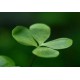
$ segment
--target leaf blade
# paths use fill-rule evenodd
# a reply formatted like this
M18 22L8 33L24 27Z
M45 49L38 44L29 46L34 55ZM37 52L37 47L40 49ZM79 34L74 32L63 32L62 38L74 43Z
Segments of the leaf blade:
M15 66L15 65L14 61L10 58L6 56L0 56L0 67L11 67Z
M31 33L26 27L20 26L16 26L12 31L12 35L15 40L20 43L27 46L37 46L37 44L33 38Z
M52 48L43 47L39 47L33 50L33 54L39 57L47 58L51 58L56 57L60 54L59 53L57 50L50 49Z
M43 46L46 46L53 49L63 49L67 48L71 46L73 42L71 39L67 38L59 38L45 43L44 42Z
M48 39L50 35L50 28L45 24L39 23L37 23L32 25L31 24L30 29L34 38L39 44L40 45Z

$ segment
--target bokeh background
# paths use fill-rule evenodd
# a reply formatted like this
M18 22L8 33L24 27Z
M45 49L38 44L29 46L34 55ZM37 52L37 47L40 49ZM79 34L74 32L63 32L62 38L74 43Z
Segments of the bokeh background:
M73 13L63 12L0 12L0 55L4 55L9 57L14 60L14 61L16 64L16 66L27 67L33 66L34 67L80 67L80 13L75 12L77 13L71 12ZM33 51L34 47L28 47L20 44L15 41L12 36L12 30L15 26L20 25L28 27L33 24L35 23L43 23L49 25L51 29L51 35L49 39L47 40L50 40L63 37L67 37L73 39L73 44L70 48L62 50L58 50L60 51L60 55L56 58L50 58L48 59L36 57L36 56L32 54L32 49Z

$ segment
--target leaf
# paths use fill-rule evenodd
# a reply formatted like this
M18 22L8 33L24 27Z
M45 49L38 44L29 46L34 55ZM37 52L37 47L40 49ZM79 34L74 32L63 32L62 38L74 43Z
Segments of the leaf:
M8 67L15 66L15 64L13 60L6 56L0 56L0 67Z
M49 58L56 57L60 54L59 53L57 50L50 49L52 48L43 47L40 47L36 48L34 51L33 49L33 54L34 54L39 57Z
M71 46L73 42L71 39L67 38L59 38L45 43L44 42L43 46L46 46L53 49L62 49L67 48Z
M12 31L12 35L15 40L24 45L31 46L37 46L37 44L35 40L33 38L31 33L26 27L20 26L16 26Z
M50 29L47 25L40 23L36 23L38 24L34 24L30 26L30 29L34 38L39 44L40 45L49 38L50 34Z

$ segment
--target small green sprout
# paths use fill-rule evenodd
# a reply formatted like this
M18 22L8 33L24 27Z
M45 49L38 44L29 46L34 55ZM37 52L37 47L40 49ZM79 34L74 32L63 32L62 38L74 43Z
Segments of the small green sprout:
M15 66L15 65L14 61L10 58L6 56L0 56L0 67L11 67Z
M20 26L16 26L12 31L12 35L15 40L20 43L27 46L34 46L37 48L33 50L32 53L37 56L40 57L49 58L56 57L60 54L59 53L58 49L63 49L67 48L71 46L73 42L71 39L67 38L60 38L46 42L45 41L50 37L50 33L51 31L49 27L50 26L48 26L45 24L40 23L36 23L36 24L31 25L29 29L25 28L27 27Z

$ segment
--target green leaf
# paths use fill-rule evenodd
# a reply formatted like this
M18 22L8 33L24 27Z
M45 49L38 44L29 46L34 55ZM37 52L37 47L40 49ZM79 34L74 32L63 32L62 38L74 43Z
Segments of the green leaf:
M6 56L0 56L0 67L11 67L15 66L15 64L13 60Z
M31 33L26 27L20 26L16 26L12 31L12 35L15 40L24 45L31 46L37 46L37 44L35 40L33 38Z
M30 26L30 29L34 38L39 44L40 45L49 38L50 34L50 29L47 25L40 23L36 23L38 24L34 24Z
M43 47L40 47L36 48L34 51L33 49L33 54L34 54L39 57L48 58L57 57L59 54L60 53L56 50L50 49L52 48Z
M44 42L43 46L46 46L53 49L63 49L67 48L71 46L73 42L71 39L67 38L59 38L45 43Z

